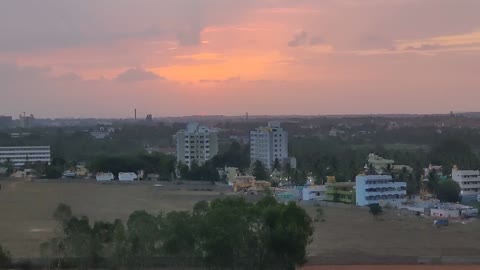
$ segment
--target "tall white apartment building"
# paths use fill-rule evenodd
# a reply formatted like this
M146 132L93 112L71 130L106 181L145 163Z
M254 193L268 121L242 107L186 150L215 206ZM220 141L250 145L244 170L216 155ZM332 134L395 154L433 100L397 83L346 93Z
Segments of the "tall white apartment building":
M268 123L268 127L260 127L250 132L250 158L252 164L257 161L261 161L267 169L271 169L273 166L276 159L278 159L281 163L288 158L288 133L282 129L279 121L273 121Z
M480 171L476 170L459 170L455 165L452 170L452 180L458 183L462 192L460 193L463 202L476 199L476 198L480 193Z
M12 162L15 167L19 167L24 166L26 162L33 163L39 162L50 163L51 161L51 153L50 146L14 146L12 147L0 147L0 163L8 161Z
M199 126L198 123L189 123L186 129L178 131L175 136L176 140L176 147L177 161L187 165L190 167L195 161L198 165L202 165L213 157L218 154L218 138L217 131L213 129L210 129L204 126Z
M356 178L356 203L360 206L365 206L371 204L383 204L381 205L390 204L397 205L406 202L406 189L407 185L406 182L394 182L391 175L358 175Z

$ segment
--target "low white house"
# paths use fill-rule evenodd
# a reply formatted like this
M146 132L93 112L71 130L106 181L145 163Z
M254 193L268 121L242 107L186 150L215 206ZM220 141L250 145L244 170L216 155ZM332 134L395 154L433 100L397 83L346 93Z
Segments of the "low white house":
M138 179L138 177L136 173L132 172L120 172L118 176L119 181L134 181Z
M302 192L302 200L306 201L309 200L324 200L326 195L326 187L322 185L323 186L318 185L320 186L309 186L303 187Z
M115 177L114 176L112 173L108 172L109 173L97 173L96 176L96 180L99 181L113 181Z
M461 211L457 209L441 209L443 208L433 209L434 208L430 209L430 215L435 218L459 218L461 215Z

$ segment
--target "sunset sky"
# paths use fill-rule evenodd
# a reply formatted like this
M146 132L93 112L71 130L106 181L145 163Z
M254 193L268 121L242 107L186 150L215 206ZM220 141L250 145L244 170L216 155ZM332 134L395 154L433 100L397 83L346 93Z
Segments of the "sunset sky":
M39 1L2 0L0 6L0 114L16 116L22 112L32 113L37 117L130 117L134 108L138 109L139 115L170 116L201 114L241 115L247 112L251 114L309 114L418 113L445 113L449 111L480 111L480 0L91 0L43 0Z

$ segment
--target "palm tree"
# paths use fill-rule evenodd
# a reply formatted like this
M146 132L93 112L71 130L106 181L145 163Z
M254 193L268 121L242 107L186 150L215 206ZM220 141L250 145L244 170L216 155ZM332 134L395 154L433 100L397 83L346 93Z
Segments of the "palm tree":
M434 194L436 195L437 189L438 191L439 180L435 172L434 173L433 171L429 173L427 185L427 189L429 193Z

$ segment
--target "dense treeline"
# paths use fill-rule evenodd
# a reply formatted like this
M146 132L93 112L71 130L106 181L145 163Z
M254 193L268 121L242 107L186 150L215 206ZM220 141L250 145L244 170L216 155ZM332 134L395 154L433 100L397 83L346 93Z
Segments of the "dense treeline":
M92 160L88 165L89 169L93 172L111 172L116 175L120 172L136 172L140 170L144 170L146 174L151 173L159 174L161 180L171 180L175 171L176 161L174 156L158 153L154 154L145 154L118 156L100 156Z
M290 147L290 151L297 159L299 169L311 172L318 178L324 178L329 175L333 175L342 180L353 180L355 175L362 171L367 161L367 157L369 153L375 153L385 158L395 159L395 164L407 165L411 166L414 170L415 179L419 178L423 168L427 167L429 163L444 166L444 173L449 174L454 164L460 168L467 169L476 169L480 168L480 160L478 154L474 152L473 146L468 144L461 139L457 138L448 138L437 143L428 148L418 147L414 147L410 148L401 146L397 148L387 148L380 144L369 146L360 146L347 143L339 139L322 139L315 137L308 138L296 138L291 140Z
M153 215L143 211L137 211L131 214L126 223L119 220L112 222L97 221L92 224L87 217L78 217L73 215L71 209L66 205L60 204L53 215L59 223L61 233L41 245L41 252L44 257L51 260L50 264L57 267L76 267L87 269L98 267L107 267L113 269L139 269L147 267L166 265L183 269L188 266L199 266L209 269L295 269L295 266L303 264L306 258L306 247L310 243L313 232L312 222L305 210L293 204L280 204L270 195L255 203L250 203L241 198L216 199L210 203L203 201L196 204L191 212L171 212L164 214Z
M4 248L0 245L0 269L5 269L10 267L11 265L11 260L10 253Z
M367 155L372 152L387 158L395 159L395 163L411 166L415 171L410 175L396 175L403 179L411 179L410 191L418 190L419 184L412 181L418 181L423 168L431 163L444 166L446 175L455 164L464 169L480 169L478 153L480 138L478 129L468 127L457 128L466 118L427 117L411 118L412 123L424 123L419 126L404 126L388 130L389 122L397 120L378 117L369 117L337 119L320 117L313 119L292 119L281 124L290 133L289 155L297 158L297 170L291 171L286 168L279 169L298 183L303 183L309 173L321 182L326 176L333 175L340 181L353 180L356 174L363 170ZM28 131L32 133L28 137L12 139L8 134L0 134L0 145L51 145L54 160L60 161L49 167L37 167L42 173L50 178L61 175L62 170L68 169L68 164L86 160L94 171L110 171L114 172L143 169L147 171L160 174L163 180L171 179L172 170L179 168L183 179L216 181L219 177L213 170L227 166L238 167L243 173L252 172L249 156L249 144L231 143L226 138L231 135L248 136L250 130L265 124L266 120L256 120L247 122L226 122L216 125L222 129L219 136L221 138L220 153L204 166L193 166L192 170L187 170L180 164L174 164L169 155L150 156L145 154L144 145L173 146L172 134L185 126L179 123L169 124L156 123L149 125L125 125L116 130L109 139L96 140L83 128L70 127L62 129L52 128L35 128ZM325 136L332 127L345 131L345 135L334 137ZM450 123L450 126L438 128L444 123Z
M70 161L88 161L95 157L103 155L134 155L143 152L145 145L152 145L166 147L173 145L173 139L172 135L179 129L185 126L181 124L176 124L168 125L161 123L157 123L153 125L129 125L115 126L115 131L108 137L104 139L96 139L91 136L89 132L97 129L93 127L37 128L26 130L13 130L10 132L28 132L30 135L18 138L11 138L9 134L4 133L0 133L0 146L6 146L39 145L48 145L52 147L52 154L57 157Z

